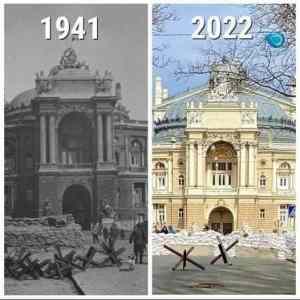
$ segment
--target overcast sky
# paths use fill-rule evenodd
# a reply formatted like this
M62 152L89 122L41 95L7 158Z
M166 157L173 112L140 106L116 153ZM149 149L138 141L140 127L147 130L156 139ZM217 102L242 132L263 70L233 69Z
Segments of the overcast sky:
M147 119L147 5L61 5L56 4L50 5L5 5L5 100L10 101L17 95L23 91L34 87L34 81L35 73L43 69L47 75L53 66L57 65L64 50L72 45L76 52L79 61L86 61L93 72L97 68L102 75L106 69L111 70L116 81L121 82L123 98L122 102L130 111L131 117L141 120ZM90 40L90 31L86 36L84 41L76 41L72 43L70 36L65 40L58 40L53 29L54 40L44 40L44 26L39 21L48 16L55 20L57 16L66 16L72 24L79 16L84 16L86 20L97 15L102 20L99 22L100 40Z

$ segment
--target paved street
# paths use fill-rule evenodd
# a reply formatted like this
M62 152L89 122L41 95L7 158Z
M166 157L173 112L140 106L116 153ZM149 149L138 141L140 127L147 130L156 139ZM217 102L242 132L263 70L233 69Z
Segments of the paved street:
M124 295L128 294L137 295L143 295L147 294L147 264L139 265L139 264L135 266L135 270L130 272L124 271L119 271L118 266L99 268L89 268L85 271L75 271L73 276L86 295ZM5 278L5 295L74 295L78 294L72 283L69 279L58 280L42 278L38 280L24 280L20 281L10 278ZM132 255L133 249L133 245L129 244L127 240L118 240L116 243L116 249L123 247L127 249L120 257L126 260L128 255ZM53 251L37 253L33 257L42 259L49 258L53 258ZM102 261L105 257L103 254L97 253L95 257L95 261ZM89 245L86 245L85 249L81 249L76 252L79 254L83 254L87 252ZM62 249L64 255L71 249ZM145 256L144 261L145 263L147 261Z
M206 267L204 272L188 263L186 271L172 271L171 269L178 259L174 256L169 255L167 256L153 256L153 294L243 294L247 295L254 294L295 294L296 289L295 278L295 264L285 261L268 258L245 257L232 259L233 265L230 266L219 263L215 265L207 265L211 258L202 256L192 257L193 259ZM213 283L220 284L222 287L206 288L200 288L196 286L202 283Z

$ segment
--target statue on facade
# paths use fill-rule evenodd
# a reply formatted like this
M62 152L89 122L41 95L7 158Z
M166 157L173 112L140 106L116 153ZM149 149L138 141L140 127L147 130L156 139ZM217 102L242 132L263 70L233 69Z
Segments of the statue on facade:
M37 94L45 93L49 92L52 88L53 87L51 79L48 79L50 78L44 76L44 72L42 71L38 72L40 73L36 73L36 88Z

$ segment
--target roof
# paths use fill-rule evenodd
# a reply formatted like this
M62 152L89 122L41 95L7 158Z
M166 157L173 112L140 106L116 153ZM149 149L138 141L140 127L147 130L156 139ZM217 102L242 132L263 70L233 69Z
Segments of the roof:
M274 97L273 94L268 94L260 89L243 89L243 87L237 95L238 101L246 103L247 106L252 102L257 103L258 123L258 128L262 130L259 139L261 142L265 142L271 139L275 142L286 143L296 143L295 125L290 119L288 115L283 109L280 104L284 103L289 106L293 105L291 101L285 97L277 99L279 97ZM184 137L184 132L186 125L186 103L194 102L195 107L200 103L205 103L208 101L209 91L207 87L203 87L191 90L164 100L162 104L157 107L158 109L163 108L166 112L164 119L168 122L162 122L159 126L155 125L154 128L153 140L153 144L166 143L179 143L183 141Z
M23 106L27 106L31 104L31 100L35 98L37 96L37 92L36 89L33 88L33 89L26 90L15 97L14 97L12 101L8 103L9 106L13 108L19 108Z

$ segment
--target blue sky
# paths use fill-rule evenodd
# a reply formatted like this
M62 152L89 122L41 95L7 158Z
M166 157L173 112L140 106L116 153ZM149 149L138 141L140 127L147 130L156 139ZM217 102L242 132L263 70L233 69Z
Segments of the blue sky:
M199 48L207 48L210 44L217 45L218 48L227 43L232 43L232 40L194 40L190 37L197 27L192 24L192 18L196 16L203 16L207 18L209 16L236 16L249 15L249 11L250 7L247 5L207 5L200 4L196 5L170 5L170 9L174 11L179 20L174 22L170 22L166 24L164 33L169 34L176 33L191 34L187 36L173 36L169 37L161 36L153 36L153 47L157 47L165 43L167 46L163 53L164 56L175 60L188 63L197 60L201 60L201 56L199 54ZM158 75L162 77L163 83L169 90L169 95L173 95L191 88L204 84L206 80L202 77L197 77L177 81L173 73L177 63L171 63L165 68L160 69L154 68L154 75Z

